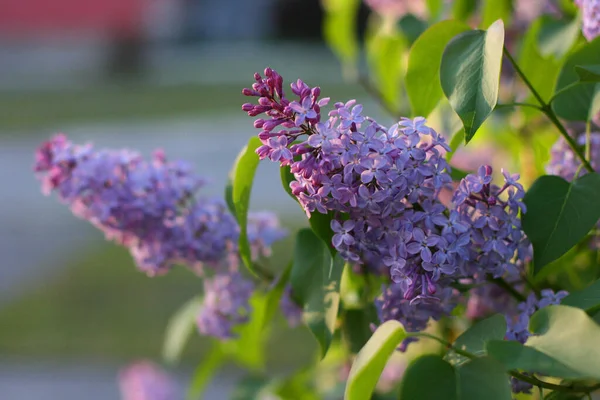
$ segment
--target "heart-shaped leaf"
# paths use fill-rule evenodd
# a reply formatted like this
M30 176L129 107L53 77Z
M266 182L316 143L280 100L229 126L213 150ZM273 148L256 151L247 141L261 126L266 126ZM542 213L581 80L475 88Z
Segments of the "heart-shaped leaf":
M324 242L310 229L302 229L297 234L290 280L295 297L303 307L303 319L321 346L321 354L323 358L326 354L334 334L339 305L340 295L339 291L344 262L339 256L333 257Z
M512 400L512 395L508 377L502 365L497 361L489 357L481 357L472 360L464 364L457 368L458 384L457 392L459 400L479 400L483 399L490 400Z
M525 196L524 201L527 206L527 211L522 218L523 229L532 243L534 251L534 269L537 274L545 265L557 259L580 241L596 223L600 217L600 175L596 173L590 173L570 183L557 176L543 176L536 180Z
M486 342L490 340L499 340L503 339L506 333L506 321L504 317L498 313L488 318L480 321L476 323L458 337L453 344L455 348L468 351L472 354L479 356L486 354ZM469 360L467 358L451 351L446 355L446 359L454 365L459 365Z
M590 316L600 310L600 280L598 280L583 290L571 293L560 302L563 305L575 307L585 310Z
M581 82L600 82L600 65L575 65L575 70Z
M344 397L345 400L360 400L369 399L390 356L406 336L406 333L400 323L394 320L389 320L378 327L366 344L360 351L356 357L351 368L347 382Z
M420 116L427 117L434 109L443 95L440 80L440 66L443 52L448 42L459 33L469 30L468 25L454 20L446 20L433 25L426 30L413 44L410 51L405 81L406 89L414 116Z
M462 33L452 39L446 47L442 57L440 72L440 79L443 91L454 110L463 122L466 143L470 141L478 129L491 113L497 104L504 38L504 25L501 19L491 25L487 31L475 30Z
M588 376L570 368L559 361L531 347L522 344L516 341L493 340L487 343L486 348L489 356L499 361L505 367L506 371L515 370L522 370L530 372L534 372L542 375L567 379L582 379Z
M539 310L531 317L529 328L533 334L525 344L555 359L571 369L594 379L600 379L600 348L596 344L600 342L600 327L582 309L561 305L545 307Z

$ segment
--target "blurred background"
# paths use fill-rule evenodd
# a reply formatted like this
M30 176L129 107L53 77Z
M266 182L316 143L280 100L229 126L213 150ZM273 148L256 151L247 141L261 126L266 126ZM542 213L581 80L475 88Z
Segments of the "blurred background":
M319 0L1 0L0 7L0 180L5 183L0 196L0 400L58 399L118 399L117 372L123 365L143 357L159 361L164 329L171 313L201 289L201 281L186 270L176 270L164 277L151 279L138 272L125 251L104 241L101 233L74 216L54 198L44 198L32 171L34 148L56 132L64 132L76 143L92 141L99 147L129 147L149 154L154 148L163 147L171 159L184 159L195 163L198 172L213 180L205 193L220 196L230 167L238 151L255 132L251 120L239 109L244 100L240 90L252 83L252 74L268 65L278 70L288 82L299 77L314 85L320 84L325 95L337 100L360 97L371 116L379 110L361 87L343 82L338 63L321 40L321 14ZM267 208L286 212L285 222L292 230L300 224L302 213L279 187L278 168L266 162L259 170L252 200L253 209ZM272 344L270 368L281 370L295 368L311 361L314 345L308 330L287 331L281 325ZM198 337L191 342L177 376L183 385L208 346ZM240 373L233 366L225 368L210 387L206 399L222 399ZM289 251L288 241L274 250L281 253ZM362 7L361 22L368 12Z

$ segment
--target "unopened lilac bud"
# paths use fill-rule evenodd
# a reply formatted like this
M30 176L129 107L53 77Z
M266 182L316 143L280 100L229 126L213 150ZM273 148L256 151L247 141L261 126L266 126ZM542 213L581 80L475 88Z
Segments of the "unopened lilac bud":
M254 105L249 103L246 103L242 105L242 110L246 112L250 112L254 107Z
M262 119L258 119L254 121L254 127L260 129L258 128L262 128L265 122L266 121Z
M262 79L261 75L259 73L255 72L254 75L254 79L258 82L260 82Z

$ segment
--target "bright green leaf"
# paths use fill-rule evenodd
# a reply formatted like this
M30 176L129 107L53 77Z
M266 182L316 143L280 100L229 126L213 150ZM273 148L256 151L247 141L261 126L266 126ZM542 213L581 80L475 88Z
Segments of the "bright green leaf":
M406 370L402 378L400 392L400 398L410 400L459 400L457 389L457 378L454 368L439 356L435 355L425 355L412 362Z
M468 25L454 20L446 20L438 23L428 28L415 42L410 51L405 82L407 92L411 106L413 115L427 117L434 109L443 95L440 80L440 66L444 49L449 41L458 34L469 30Z
M446 47L442 57L440 72L440 77L442 88L452 107L462 120L465 130L465 141L469 142L477 130L491 113L497 104L504 38L504 26L502 21L498 20L485 31L477 30L465 32L452 39Z
M366 41L366 48L367 58L371 75L384 102L392 109L399 109L402 77L404 75L402 58L407 46L405 38L396 30L381 21L378 15L372 14L372 18L376 18L373 23L375 31Z
M461 21L467 21L469 18L475 11L477 7L477 0L454 0L452 3L452 15L454 19Z
M187 400L195 400L200 399L203 392L212 377L217 372L219 367L221 366L225 359L224 355L218 343L214 342L208 354L203 358L194 372L188 390L186 397Z
M534 251L534 269L537 274L545 265L557 259L580 241L596 223L600 217L600 204L597 200L600 196L600 175L596 173L590 173L570 183L557 176L543 176L536 180L525 196L524 201L527 206L527 212L522 217L523 229L532 243Z
M552 106L557 115L568 120L575 120L584 121L588 119L591 113L590 111L594 106L595 98L599 91L598 84L593 83L578 83L580 79L575 67L585 65L595 65L600 64L600 38L597 38L592 41L581 46L567 57L559 75L555 89L555 95L552 100Z
M254 152L258 147L262 145L258 137L252 137L249 141L246 147L244 147L236 159L232 172L233 181L232 198L240 231L239 240L239 248L240 256L247 268L256 276L258 276L255 270L251 257L251 252L247 234L247 218L248 214L251 190L255 174L259 161L258 155Z
M598 280L583 290L571 293L561 301L561 304L567 306L576 307L584 310L591 315L600 310L600 280Z
M576 65L575 70L581 82L600 82L600 65Z
M593 321L584 311L578 308L559 305L561 306L548 306L537 311L531 318L529 328L533 334L525 344L555 359L572 369L595 379L600 379L600 347L595 345L600 341L600 326Z
M488 342L486 347L488 355L504 365L506 371L515 370L533 371L539 374L547 376L569 379L576 379L585 378L588 376L568 367L559 361L531 347L522 344L516 341L495 340Z
M506 322L504 316L496 314L488 318L480 321L476 323L467 330L456 339L453 345L456 349L464 350L474 355L481 356L486 354L485 346L487 341L492 340L499 340L504 338L506 331ZM459 365L465 363L469 359L451 351L449 351L445 358L454 365Z
M406 334L401 324L393 319L380 325L356 357L351 368L347 382L344 397L345 400L362 400L369 399L390 356L406 336Z
M483 0L482 18L481 27L485 27L491 25L495 20L502 19L505 25L510 25L510 21L513 14L513 0Z
M183 305L170 319L166 329L165 339L163 345L163 351L162 349L163 359L168 363L173 364L177 363L184 348L190 337L195 330L196 324L196 320L202 304L202 297L194 297Z
M489 357L482 357L471 360L457 368L459 400L479 400L483 399L490 400L510 400L512 399L510 386L508 376L499 362Z
M321 346L321 356L324 357L328 349L334 334L340 298L339 289L344 262L339 256L332 258L330 251L323 241L317 237L313 231L308 229L301 229L297 235L290 281L295 295L303 308L303 319Z
M324 0L322 3L324 12L323 27L323 32L325 41L341 62L347 77L350 78L355 74L356 66L359 50L357 28L357 17L360 4L360 0Z
M538 42L540 53L543 57L547 57L552 56L557 59L561 59L566 55L576 42L580 34L581 26L581 21L579 17L574 18L570 21L566 20L557 20L549 16L542 16L541 28L538 35Z

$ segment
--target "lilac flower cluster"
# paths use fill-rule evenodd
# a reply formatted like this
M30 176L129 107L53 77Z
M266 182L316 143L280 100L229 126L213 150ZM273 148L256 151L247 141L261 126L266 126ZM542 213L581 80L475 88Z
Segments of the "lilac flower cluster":
M550 159L546 167L546 172L551 175L557 175L570 182L579 177L588 173L587 169L581 167L581 163L571 148L562 136L552 147ZM590 135L590 154L589 161L595 171L600 171L600 133L593 131ZM595 235L590 243L591 248L600 248L600 235ZM580 146L584 146L586 142L585 134L580 134L575 136L575 140ZM595 226L600 229L600 222Z
M122 400L175 400L180 398L174 381L159 367L153 363L148 361L139 361L123 369L119 374L119 384Z
M234 328L237 326L248 322L251 309L249 301L254 289L254 284L250 281L245 279L238 273L233 273L229 274L218 274L210 278L204 279L204 299L202 307L197 319L197 325L199 330L202 334L224 339L235 337Z
M575 4L582 10L583 18L583 25L582 30L584 35L588 41L590 41L597 37L600 33L600 0L575 0Z
M246 321L249 310L248 300L253 286L236 272L239 262L238 247L239 227L222 200L205 199L195 195L203 183L186 164L169 162L161 151L156 152L150 162L144 160L140 154L125 150L94 150L91 145L79 146L72 143L63 135L57 135L39 148L36 154L35 172L39 173L44 193L57 192L61 200L69 205L74 214L89 221L105 233L106 237L128 248L138 267L149 275L165 274L174 264L183 264L204 275L206 265L216 276L205 280L206 295L203 310L198 319L201 332L222 338L231 337L233 325ZM254 260L269 255L271 245L286 235L275 215L269 212L249 213L248 222L248 236Z
M556 305L560 304L561 300L567 296L569 292L563 291L555 292L550 289L541 290L541 296L539 300L533 292L529 295L525 302L520 303L517 307L518 313L511 315L506 315L507 329L505 339L517 341L521 343L525 343L531 334L528 329L530 318L535 312L542 308L552 305ZM511 378L513 392L518 393L530 393L532 386L531 384Z

